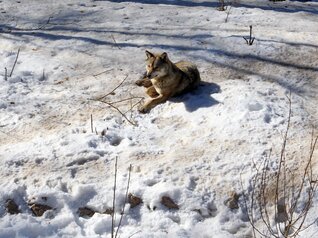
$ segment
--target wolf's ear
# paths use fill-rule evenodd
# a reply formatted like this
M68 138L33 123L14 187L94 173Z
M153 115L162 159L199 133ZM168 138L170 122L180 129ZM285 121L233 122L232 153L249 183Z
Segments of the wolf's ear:
M161 54L160 57L162 60L166 61L168 57L166 52L165 52Z
M147 60L154 57L154 56L155 55L150 52L146 50L145 52L147 57Z

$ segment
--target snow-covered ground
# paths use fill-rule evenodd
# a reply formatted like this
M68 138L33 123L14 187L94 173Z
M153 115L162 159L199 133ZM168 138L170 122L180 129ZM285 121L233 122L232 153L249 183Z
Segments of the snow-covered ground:
M112 216L101 213L113 207L114 158L118 158L116 212L117 225L125 198L129 164L132 164L129 192L142 199L143 203L133 209L127 203L119 235L125 237L252 237L252 232L241 195L238 209L231 210L224 204L231 192L242 193L241 181L249 190L255 170L254 163L260 163L272 148L270 168L275 168L287 124L289 107L288 96L291 91L292 107L291 124L287 149L290 161L296 167L302 168L309 151L312 128L318 128L318 2L287 1L274 3L269 1L253 0L233 1L233 5L224 12L217 10L218 1L176 0L103 1L73 0L34 0L22 1L2 0L0 4L0 83L0 182L0 237L110 237ZM133 126L114 109L93 99L108 94L126 78L123 84L106 98L109 103L131 97L142 97L146 94L134 83L144 71L145 49L156 52L167 52L172 61L186 59L198 65L203 83L196 91L173 99L156 107L148 114L139 114L136 108L129 110L138 98L115 104L138 126ZM27 205L31 201L54 207L39 218L34 216ZM18 204L20 213L15 215L7 214L5 204L9 198ZM317 193L305 224L313 223L318 213ZM160 203L162 196L169 196L180 208L168 209ZM318 230L318 224L315 223L302 233L302 237L316 237ZM88 207L97 212L90 218L79 217L79 207ZM256 38L252 47L246 44L242 36L248 36L250 24ZM314 172L318 172L317 155L315 151L313 165ZM19 48L20 50L16 66L9 77ZM91 114L97 134L91 132ZM8 77L5 81L5 67Z

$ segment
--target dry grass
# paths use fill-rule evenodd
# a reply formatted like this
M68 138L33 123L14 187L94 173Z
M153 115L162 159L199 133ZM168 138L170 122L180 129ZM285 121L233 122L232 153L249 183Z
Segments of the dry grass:
M253 229L253 233L254 237L273 237L278 238L282 237L287 238L296 237L316 221L309 224L306 221L308 213L312 206L314 197L317 191L317 171L314 171L312 164L314 152L317 144L318 136L314 136L314 130L311 137L310 146L307 151L301 151L302 154L307 154L307 158L300 167L293 166L290 162L298 159L293 157L286 152L286 147L288 143L288 133L290 128L290 124L292 109L291 96L289 96L289 111L287 125L283 139L280 154L276 160L270 151L261 163L254 165L256 172L252 179L252 188L250 193L243 193L244 204L246 209L249 221ZM278 166L268 166L274 162Z

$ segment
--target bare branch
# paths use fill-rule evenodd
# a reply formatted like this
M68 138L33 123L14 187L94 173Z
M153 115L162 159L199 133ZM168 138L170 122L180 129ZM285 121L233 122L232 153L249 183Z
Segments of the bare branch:
M97 100L101 100L105 98L110 95L113 95L115 90L119 88L125 81L128 77L128 76L127 74L123 81L111 91L105 95L96 99Z
M113 196L113 204L112 221L112 228L111 237L114 238L114 234L115 220L115 214L116 192L117 175L117 167L118 157L115 158L115 159L114 178Z
M243 37L248 45L253 45L253 43L255 39L255 37L252 37L252 25L249 26L250 30L250 33L249 38L245 37Z
M94 132L93 127L94 129L93 124L93 116L92 113L90 119L91 117L91 132L93 133Z
M5 66L5 72L4 79L6 82L8 77L7 74L7 68Z
M112 38L116 46L119 50L121 49L119 45L117 43L113 35L111 33L111 38Z
M93 77L96 77L107 72L111 71L113 69L109 69L104 71L103 71L99 73L93 75Z
M244 205L246 209L248 218L253 230L254 238L257 232L261 237L294 238L300 233L316 222L318 218L307 226L304 226L309 211L312 206L314 196L317 190L318 184L314 180L312 168L312 162L313 156L318 140L318 136L314 137L313 131L310 146L309 155L303 171L300 176L300 181L296 182L294 172L288 166L287 162L288 160L286 150L288 142L288 138L291 122L292 109L291 92L287 96L289 108L286 128L282 140L282 145L278 159L278 168L274 171L274 176L268 172L268 167L270 155L265 158L260 164L261 169L255 163L253 168L256 170L256 174L252 177L252 190L250 195L248 196L243 192ZM274 189L274 210L271 214L269 208L268 194L270 187L271 181L273 181ZM264 231L255 226L254 212L259 213ZM271 224L270 217L274 212L275 224ZM241 184L243 191L242 177ZM306 192L303 191L307 188Z
M121 111L119 108L113 105L111 105L113 104L105 101L100 101L99 99L99 101L108 105L114 109L122 115L131 125L136 126L137 126L137 123L134 122L127 118L127 116L122 112Z
M232 6L233 5L231 5L228 10L226 14L225 23L229 22L228 21L229 16Z
M114 92L124 83L128 76L127 74L126 76L122 82L118 85L111 91L105 95L101 97L95 99L91 99L89 100L98 101L104 103L111 107L121 114L131 125L136 126L137 126L137 123L133 122L131 118L129 119L126 115L126 113L130 111L131 112L133 108L141 102L144 98L144 97L131 96L131 97L119 100L113 102L109 102L105 100L106 97L110 95L114 95ZM126 101L130 101L130 108L128 111L124 112L114 105L115 104L123 102L128 102ZM139 99L137 103L133 104L132 105L132 100L134 99Z
M20 49L19 47L14 63L12 69L9 76L10 78L12 76L14 69L18 59L20 51Z
M109 103L113 105L114 104L123 102L127 101L131 101L133 99L144 99L144 97L133 96L128 98L127 98L113 102Z
M128 238L130 238L137 234L141 232L141 230L138 231L129 236Z
M118 232L120 228L124 213L126 203L127 203L128 194L130 182L130 178L132 166L131 163L129 167L128 178L127 185L126 189L125 200L122 208L121 215L118 226L116 231L115 238L117 237Z

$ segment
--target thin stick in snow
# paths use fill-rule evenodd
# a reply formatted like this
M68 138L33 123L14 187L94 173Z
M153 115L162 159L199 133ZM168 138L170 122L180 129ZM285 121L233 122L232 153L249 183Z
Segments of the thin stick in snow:
M132 119L132 115L133 103L131 98L130 103L130 121Z
M102 102L108 105L116 110L118 111L116 112L119 112L131 125L136 126L138 125L134 122L128 119L128 117L122 112L121 111L118 107L115 106L108 102L104 101L99 101Z
M116 191L117 175L117 165L118 157L116 157L115 160L115 171L114 180L113 197L113 205L112 220L112 224L111 237L114 238L114 234L115 220L115 209Z
M5 66L5 71L4 80L7 81L7 68Z
M130 100L131 103L132 99L141 99L139 100L144 99L144 97L132 96L131 97L116 101L110 103L110 104L114 104L127 101Z
M42 77L42 81L46 80L45 79L45 70L43 68Z
M137 234L141 232L141 230L138 231L129 236L128 238L130 238Z
M253 43L255 39L255 37L252 37L252 25L250 25L250 33L249 38L243 37L248 45L253 45Z
M118 226L116 231L115 238L117 237L118 232L120 228L124 213L126 202L127 204L128 193L130 181L130 178L132 166L130 163L128 177L126 192L125 196L125 200L122 208L121 215Z
M38 30L42 30L46 25L50 24L50 20L54 17L52 16L50 16L46 22L40 26L39 25Z
M232 7L232 5L231 5L228 10L227 13L225 21L226 24L228 22L228 18Z
M313 131L310 146L309 156L303 171L299 175L299 181L295 179L296 174L286 165L287 155L288 136L291 124L292 107L291 92L287 96L289 107L286 130L282 139L282 146L277 160L278 166L272 171L268 170L271 156L271 149L268 156L265 157L264 162L261 162L258 169L255 165L256 173L252 179L252 185L251 196L244 193L243 185L241 176L241 186L243 193L243 201L249 221L253 229L253 234L255 238L257 232L261 237L291 238L296 237L303 231L318 221L318 218L305 226L307 216L313 204L313 200L318 188L318 184L310 182L316 179L315 175L312 170L312 160L316 145L318 142L318 136L314 137ZM268 196L269 192L273 192L274 208L271 214L269 209L270 203ZM260 215L260 221L263 226L261 229L256 226L255 211ZM269 187L271 179L274 187ZM275 223L272 222L271 215L275 218Z
M103 71L99 73L94 74L93 77L96 77L107 72L111 71L113 69L109 69L104 71Z
M91 132L94 133L93 127L94 129L93 124L93 118L92 113L90 119L91 117Z
M119 50L121 49L117 43L113 35L111 33L111 36L116 46Z
M125 81L128 77L128 76L127 74L123 81L110 92L103 96L96 99L97 100L101 100L105 98L110 95L113 95L115 90L119 88Z
M116 90L123 84L128 77L128 75L126 75L126 76L119 85L118 85L111 91L105 95L95 99L91 99L89 100L98 101L104 103L111 107L121 114L131 125L136 126L137 126L137 123L136 123L131 119L132 117L129 119L126 115L126 113L130 111L136 106L143 100L143 97L132 96L132 97L127 98L119 100L113 102L109 102L105 100L106 97L110 95L114 95ZM130 101L134 99L139 99L137 103L132 105L132 102L130 109L126 112L122 112L118 107L113 104L115 104L127 101Z
M13 73L15 66L17 62L20 51L20 49L19 47L14 63L12 69L9 76L11 77Z

